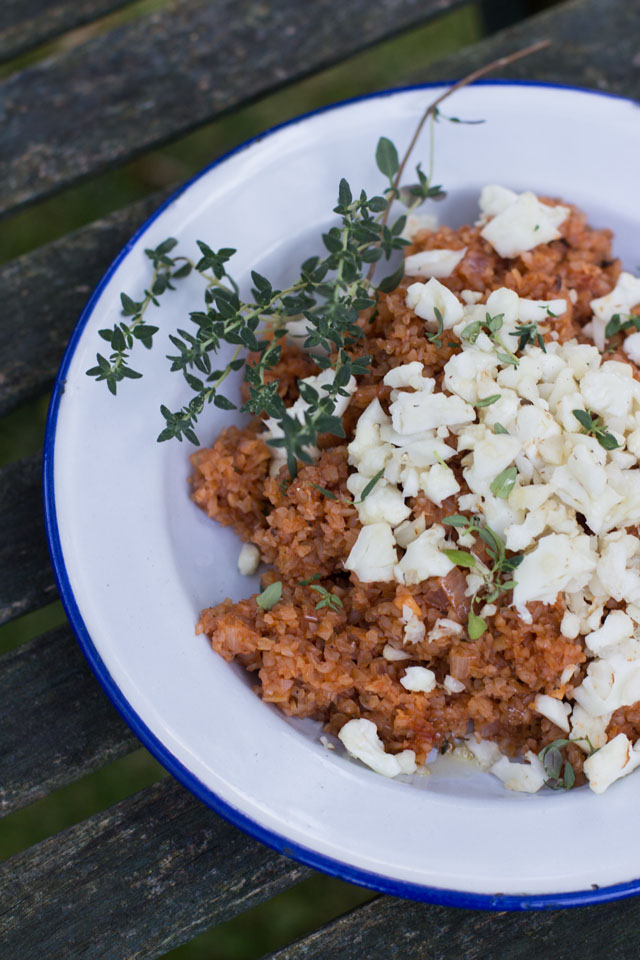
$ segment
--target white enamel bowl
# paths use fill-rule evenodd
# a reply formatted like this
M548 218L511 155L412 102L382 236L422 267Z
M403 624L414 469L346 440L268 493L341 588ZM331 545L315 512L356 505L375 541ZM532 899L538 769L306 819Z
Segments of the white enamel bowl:
M197 796L238 826L281 851L327 872L397 895L456 905L506 909L582 904L629 895L640 890L640 846L634 828L640 794L640 775L629 777L598 798L587 789L530 796L511 793L489 775L415 777L405 782L386 780L337 752L324 750L315 724L294 725L256 696L243 672L223 662L193 630L201 609L228 596L238 599L255 590L257 581L236 573L239 540L200 513L188 498L188 445L154 442L162 426L159 403L176 410L192 395L181 377L168 374L166 337L201 303L201 278L190 278L148 315L163 330L153 351L134 361L144 379L122 383L116 399L84 374L104 345L96 332L119 321L119 292L139 297L150 278L144 250L173 235L194 256L196 239L238 249L230 268L243 283L253 267L284 284L305 256L318 251L317 237L330 223L340 176L374 193L383 187L373 159L378 136L387 135L403 150L423 109L439 90L422 87L355 100L292 122L248 144L204 171L158 211L125 247L95 291L72 336L55 386L47 431L44 476L48 536L60 592L80 644L109 697L151 752ZM632 102L582 91L538 85L490 83L462 90L446 107L458 117L485 120L483 125L438 124L435 178L450 194L436 212L453 227L476 218L478 189L489 182L561 197L586 209L591 223L615 230L615 251L632 270L639 262L640 203L634 158L640 156L640 113ZM210 408L199 422L201 440L208 444L233 416ZM426 140L422 140L413 160L426 159Z

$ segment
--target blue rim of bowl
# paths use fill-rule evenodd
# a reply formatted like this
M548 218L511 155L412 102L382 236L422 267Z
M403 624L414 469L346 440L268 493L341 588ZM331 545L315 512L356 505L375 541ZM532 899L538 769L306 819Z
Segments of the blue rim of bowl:
M427 90L450 85L454 81L441 81L395 88L354 97L310 111L268 129L227 152L184 183L141 225L113 261L94 290L73 331L61 363L53 389L47 418L43 455L43 497L47 542L58 590L71 627L90 666L107 696L143 744L168 771L194 795L223 818L246 833L282 854L327 874L392 896L453 907L501 911L510 910L554 909L599 904L640 894L640 878L620 884L554 894L482 894L442 888L393 879L334 859L290 840L284 836L264 827L222 799L185 767L147 726L123 695L107 669L87 630L75 599L67 573L58 532L54 483L54 453L58 413L66 375L77 345L107 283L138 240L164 211L195 182L217 166L274 133L319 114L342 108L351 104L418 90ZM477 81L473 86L522 86L567 91L612 99L637 105L635 101L619 95L570 85L523 80L495 79Z

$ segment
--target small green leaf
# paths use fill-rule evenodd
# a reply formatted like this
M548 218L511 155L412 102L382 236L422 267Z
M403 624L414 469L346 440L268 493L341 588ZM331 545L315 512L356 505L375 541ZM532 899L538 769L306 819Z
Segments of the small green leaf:
M267 611L273 608L282 598L282 581L276 581L268 586L265 590L256 597L256 602L259 607L264 610Z
M483 635L487 628L486 621L478 615L470 611L468 618L467 631L471 640L475 640L480 638Z
M478 401L475 405L480 408L489 406L496 402L501 398L501 394L495 394Z
M469 520L467 517L460 515L451 515L442 519L442 523L448 525L456 527L465 527L469 525Z
M126 316L131 316L137 314L144 304L133 301L126 293L121 293L120 296L122 307L122 313Z
M476 558L471 554L466 551L455 549L440 549L442 553L447 556L449 560L457 566L471 568L476 565Z
M360 497L359 503L363 502L371 492L379 481L384 475L384 468L382 468L366 485L363 490Z
M574 409L572 412L581 425L585 430L590 431L593 425L593 421L591 415L587 412L583 410L578 409Z
M501 499L507 499L515 484L517 476L517 468L514 466L510 466L497 475L490 485L491 492L497 497Z
M396 147L387 137L381 137L378 142L375 157L378 168L385 176L392 180L399 167L399 159Z
M311 486L316 489L320 492L326 497L331 500L337 501L339 499L337 495L330 491L314 483L310 483L310 487Z
M496 351L496 355L499 360L504 363L518 367L519 361L515 357L507 355L506 353L500 351Z
M599 444L607 451L617 449L620 445L613 435L604 430L596 430L595 436Z
M385 293L391 292L397 288L403 277L405 268L404 261L401 261L397 269L391 274L381 280L377 287L378 291Z
M221 394L215 394L213 401L214 405L220 409L225 410L232 410L236 409L236 405Z
M502 424L497 422L493 427L493 433L497 435L509 435L507 430Z
M339 192L338 197L340 205L347 208L352 202L352 195L350 187L346 179L342 178L339 185Z

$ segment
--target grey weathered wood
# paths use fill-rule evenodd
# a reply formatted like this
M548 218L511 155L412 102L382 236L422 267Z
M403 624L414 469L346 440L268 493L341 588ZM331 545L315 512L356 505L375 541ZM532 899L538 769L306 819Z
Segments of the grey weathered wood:
M51 0L4 0L0 6L0 63L9 60L40 44L76 27L89 23L102 16L131 2L130 0L60 0L52 3Z
M44 529L41 493L41 460L39 456L32 456L0 469L0 528L2 535L0 542L0 624L56 599L56 588L49 560Z
M121 162L259 96L334 63L367 46L458 5L462 0L319 0L302 5L296 0L209 0L175 0L166 9L108 32L69 52L38 64L0 83L0 103L5 104L0 135L0 214L8 212L116 163Z
M4 360L0 380L0 414L50 387L68 337L93 286L131 233L158 204L162 196L157 194L0 267L0 342L15 344ZM640 97L640 61L633 65L633 36L640 31L640 7L629 8L622 0L579 0L529 21L533 26L528 34L525 27L512 28L424 71L413 79L422 80L459 75L527 42L529 37L558 36L555 46L509 68L508 75L587 85L632 97ZM33 290L44 290L48 293L34 305ZM606 45L599 42L605 28L610 39ZM622 50L620 64L611 50ZM558 56L558 44L562 45L562 56ZM561 37L570 36L570 43Z
M504 76L588 87L640 100L640 55L638 47L640 32L640 4L619 0L572 0L504 30L496 35L416 72L413 77L416 82L462 76L495 59L543 38L552 39L552 46L510 66L494 76Z
M638 938L640 927L637 898L590 908L523 913L494 913L449 908L380 897L356 909L292 944L271 954L262 960L362 960L377 957L389 960L547 960L627 960L638 955Z
M136 749L140 744L98 685L69 627L64 626L24 645L0 657L0 817L25 805Z
M47 960L144 960L158 956L203 931L271 897L310 875L311 871L279 855L229 825L168 777L150 788L6 861L0 867L0 940L3 960L46 956Z
M165 193L156 194L17 259L0 266L0 343L11 343L12 347L0 356L0 415L50 389L71 332L91 292L110 263L138 226L164 200Z

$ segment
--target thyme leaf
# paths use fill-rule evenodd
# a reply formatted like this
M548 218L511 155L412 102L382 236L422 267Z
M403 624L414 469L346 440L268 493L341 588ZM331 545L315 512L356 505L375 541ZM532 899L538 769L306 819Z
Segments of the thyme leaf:
M473 594L468 619L467 630L470 640L479 639L487 628L486 621L474 611L475 603L491 603L501 595L515 588L516 582L512 576L513 570L517 568L523 559L523 554L517 554L507 557L505 544L501 537L476 515L469 518L462 515L453 515L443 518L442 523L456 528L463 534L471 534L478 537L485 544L487 554L492 562L490 566L481 562L474 556L466 551L452 550L442 550L457 566L470 567L483 578L483 585ZM472 565L468 558L474 560Z
M326 588L318 584L311 584L310 589L318 592L321 596L321 598L315 606L316 610L327 608L331 609L335 611L342 609L343 605L341 598L336 594L327 590Z
M282 596L283 586L281 581L276 581L265 588L256 598L256 602L259 607L266 611L270 610L281 600Z
M517 468L514 466L510 466L497 475L491 483L490 488L491 492L497 497L501 499L507 499L515 484L517 477Z
M601 418L597 416L594 417L589 411L577 409L571 411L583 428L583 433L592 435L605 450L610 451L619 448L620 444L613 435L608 432Z

